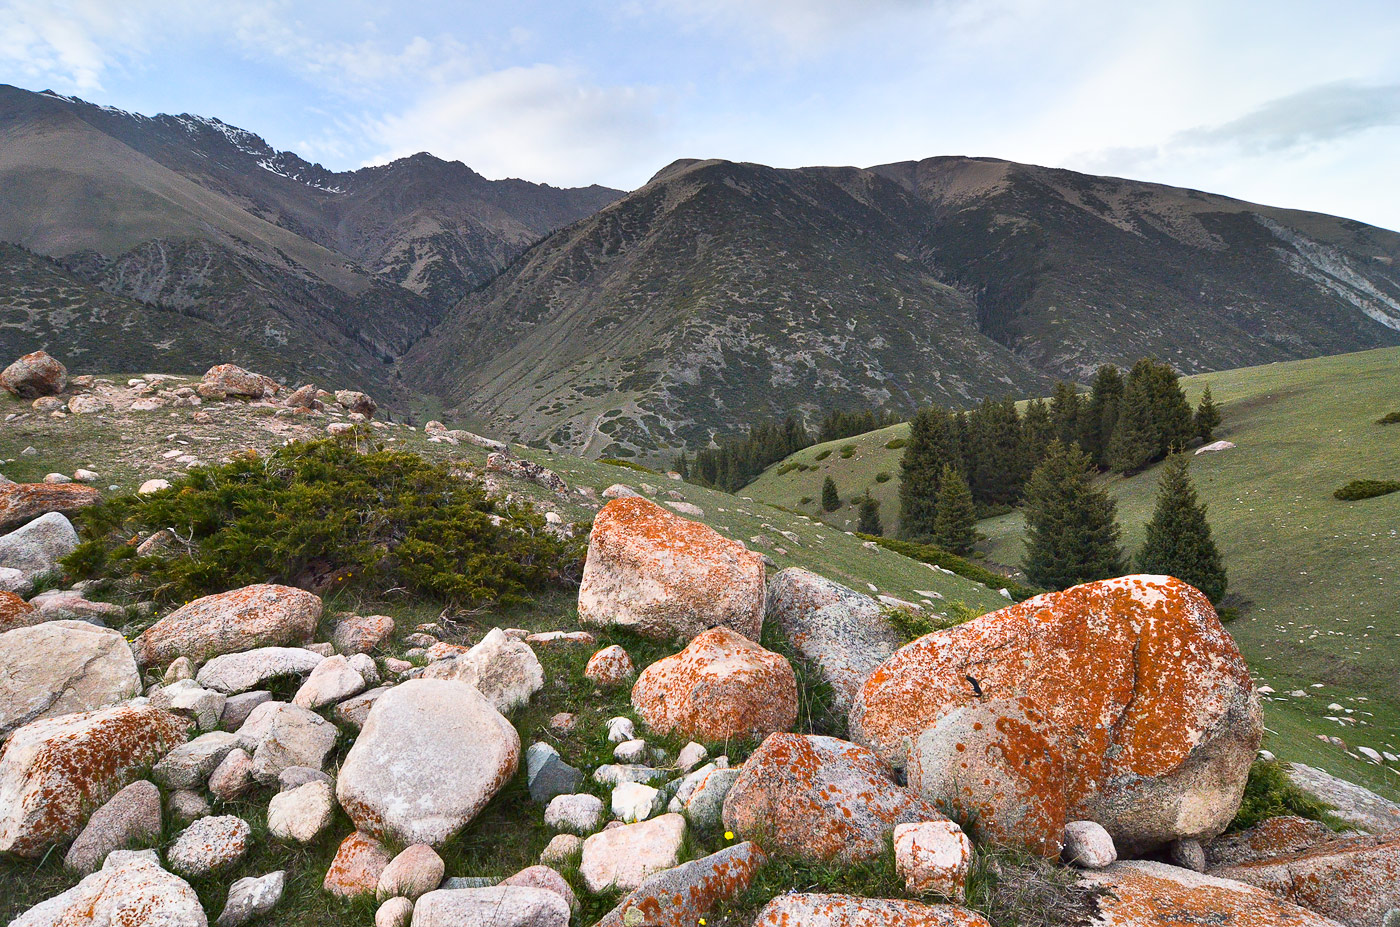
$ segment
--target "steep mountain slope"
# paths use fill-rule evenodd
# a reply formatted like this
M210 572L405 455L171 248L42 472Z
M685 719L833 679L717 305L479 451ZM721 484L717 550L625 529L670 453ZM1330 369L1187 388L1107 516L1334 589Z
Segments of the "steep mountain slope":
M985 394L1044 388L1047 379L977 329L977 306L966 294L936 279L917 257L926 204L891 181L853 168L778 170L757 165L704 161L676 163L633 194L536 246L490 286L464 299L448 320L405 359L427 384L501 432L556 448L626 456L684 443L694 446L757 416L844 406L912 406L932 400L961 403Z
M961 406L980 396L1033 393L1053 377L1085 381L1098 364L1155 355L1191 372L1400 344L1400 235L1349 220L1254 205L1212 194L986 159L937 158L870 168L808 168L792 171L724 162L678 162L614 205L546 240L487 288L469 295L405 362L469 416L518 438L592 454L648 454L682 443L694 446L763 416L846 407L886 406L907 411L929 400Z

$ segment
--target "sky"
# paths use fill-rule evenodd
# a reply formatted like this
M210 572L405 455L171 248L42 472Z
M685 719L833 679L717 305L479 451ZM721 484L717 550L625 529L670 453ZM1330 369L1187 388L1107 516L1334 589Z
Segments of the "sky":
M840 164L869 165L941 155L989 156L1191 187L1273 205L1318 210L1400 230L1400 3L1338 0L922 0L512 0L508 2L253 0L0 0L0 82L55 91L137 112L212 115L335 170L351 169L423 151L464 162L489 178L516 177L563 186L597 183L632 190L676 158L728 158L785 167Z

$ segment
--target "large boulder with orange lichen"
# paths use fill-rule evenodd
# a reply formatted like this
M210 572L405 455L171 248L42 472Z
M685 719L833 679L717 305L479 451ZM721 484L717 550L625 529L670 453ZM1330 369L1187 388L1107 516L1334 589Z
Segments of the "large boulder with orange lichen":
M13 592L0 590L0 633L17 628L29 626L38 623L43 620L37 609Z
M1063 781L1036 780L1035 790L1062 795L1067 820L1093 820L1106 827L1123 855L1141 854L1177 838L1210 838L1224 829L1237 811L1249 769L1262 737L1261 713L1248 669L1204 594L1175 578L1138 575L1092 583L1034 598L911 643L875 670L860 690L850 715L852 736L896 767L928 768L965 740L960 730L945 727L947 738L938 734L940 720L987 699L1007 700L1044 720L1027 743L984 744L1006 755L1030 753L1042 738L1063 762ZM929 763L911 761L914 750L929 752ZM989 754L984 761L994 766L1004 758ZM1005 725L998 734L1015 737Z
M1159 862L1132 861L1118 863L1101 870L1081 872L1081 885L1096 890L1096 912L1089 922L1092 927L1184 927L1188 925L1231 925L1235 927L1337 927L1336 921L1279 899L1270 893L1237 881L1205 875Z
M1247 829L1221 836L1205 845L1207 870L1284 856L1307 850L1336 839L1336 832L1322 822L1295 816L1284 815L1269 818Z
M595 625L620 625L648 637L689 639L708 628L727 627L754 641L759 638L764 614L765 584L762 558L705 525L682 518L639 496L610 501L595 517L579 594L579 619Z
M13 483L0 485L0 530L32 520L39 516L54 512L68 514L99 502L100 494L97 489L78 483Z
M754 927L990 927L989 922L980 914L958 906L945 904L934 905L895 899L869 898L847 895L790 893L780 895L763 908L754 922Z
M662 734L675 732L692 739L714 742L749 735L761 736L791 729L797 718L797 687L794 671L785 657L769 651L730 630L719 628L700 633L682 652L650 664L637 679L632 692L632 703L650 729Z
M594 927L632 927L638 923L649 927L695 927L717 905L746 891L758 871L766 861L766 857L756 844L746 841L723 849L715 853L649 876L597 923Z
M221 398L232 396L254 399L274 395L280 390L280 385L269 377L248 371L234 364L221 364L210 368L205 374L198 386L199 394L208 398Z
M887 767L866 748L831 737L777 733L768 737L745 763L724 801L723 820L727 828L741 837L757 841L767 852L819 861L851 862L876 858L883 853L896 825L947 819L932 803L894 782Z
M1211 870L1210 875L1240 882L1263 889L1286 901L1296 904L1352 927L1380 927L1387 910L1400 907L1400 839L1390 835L1386 837L1371 836L1336 839L1298 852Z
M469 823L519 768L520 739L515 729L480 692L466 683L448 680L413 679L387 690L376 700L361 731L343 763L337 781L337 799L360 830L377 838L439 847Z
M88 814L131 782L186 737L187 722L174 714L145 705L123 704L102 709L32 722L11 733L0 756L0 851L27 857L41 856L50 846L79 834Z
M182 655L198 663L214 656L261 647L302 645L310 642L322 613L321 598L304 590L276 584L256 584L198 599L181 607L146 629L131 645L138 661L144 666L166 663Z
M64 390L68 381L67 371L63 364L44 351L40 350L20 357L0 372L0 387L21 399L35 399L39 397L56 395Z

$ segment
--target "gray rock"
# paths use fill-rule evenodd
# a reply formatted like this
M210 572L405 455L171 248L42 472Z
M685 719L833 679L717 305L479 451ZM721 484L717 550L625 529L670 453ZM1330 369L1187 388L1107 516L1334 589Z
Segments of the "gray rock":
M615 785L625 782L651 783L665 778L667 774L665 770L650 767L633 765L606 764L597 768L593 775L594 781L606 785Z
M439 846L468 823L518 770L520 739L514 727L473 686L448 680L414 679L394 687L379 698L343 764L336 784L340 804L361 829L374 836Z
M1400 806L1360 786L1334 777L1320 769L1299 763L1293 763L1287 767L1288 777L1293 784L1317 800L1333 807L1332 814L1344 822L1365 832L1380 834L1400 830Z
M293 766L283 769L278 775L278 786L280 791L288 791L310 782L322 782L333 785L334 781L333 777L319 769L300 766Z
M381 681L382 677L378 667L373 658L363 653L358 653L347 656L348 666L361 676L367 686L377 686Z
M283 770L292 766L322 767L339 734L334 725L310 711L287 703L267 702L256 707L238 731L237 736L243 749L253 751L253 778L264 784L274 784Z
M219 731L204 734L174 748L157 762L151 773L157 782L169 789L192 789L203 785L211 773L231 751L241 744L237 734Z
M227 867L241 860L251 846L251 826L245 821L233 815L201 817L178 835L166 853L167 860L172 870L186 877L202 876Z
M432 891L422 896L414 906L413 927L529 927L568 927L571 911L566 901L556 892L528 886L495 886L488 888Z
M1169 843L1167 847L1167 855L1173 865L1199 873L1205 872L1206 867L1206 857L1204 849L1201 843L1194 839L1178 839Z
M635 729L634 722L629 718L619 716L609 719L606 723L608 734L608 740L613 743L619 743L635 739Z
M134 657L121 633L78 621L63 620L16 628L0 634L0 732L0 738L31 721L100 708L140 695L141 684Z
M424 678L456 680L470 684L487 697L498 711L505 713L528 703L530 697L543 686L543 668L529 645L509 637L500 628L495 628L465 654L429 665L424 672Z
M133 852L113 851L102 869L86 877L74 887L31 908L10 923L10 927L59 927L63 925L112 925L139 925L143 927L206 927L207 922L197 894L189 884L161 868L154 851ZM99 922L92 916L99 911L107 916Z
M875 599L806 570L794 567L780 571L768 585L767 618L779 624L794 648L809 661L817 666L832 688L839 707L848 709L856 691L873 670L904 644L902 637L883 616L881 606Z
M1065 828L1063 849L1061 858L1066 863L1087 869L1102 869L1117 861L1117 852L1111 836L1104 827L1092 821L1075 821L1067 824Z
M0 537L0 564L19 573L21 586L8 591L22 592L32 588L34 582L58 570L60 560L78 547L79 538L70 521L62 514L54 512L43 515ZM12 577L6 585L15 583Z
M211 807L208 801L198 792L188 789L180 789L171 793L169 797L169 810L172 818L179 822L186 822L193 821L211 814Z
M277 839L296 842L305 845L312 843L331 823L335 809L335 800L332 784L322 781L310 781L291 789L279 792L270 800L267 816L268 831Z
M247 719L253 710L259 705L273 700L272 692L264 690L258 690L229 696L226 700L220 719L220 726L226 730L236 731Z
M715 830L722 824L723 810L725 800L740 774L741 769L718 768L702 778L683 805L683 813L692 827L701 830Z
M211 659L198 671L196 678L201 686L229 694L243 693L275 678L305 675L312 672L325 658L309 649L297 647L264 647L240 652L224 654Z
M200 730L209 731L219 726L228 697L221 692L204 688L193 679L179 679L157 689L150 696L152 705L193 720Z
M122 789L90 817L85 827L70 847L65 859L66 867L85 876L97 871L112 851L126 849L138 843L156 840L162 831L162 815L160 792L154 784L142 779Z
M439 888L446 890L453 890L487 888L500 884L501 879L493 877L452 877L444 879Z
M238 927L273 910L282 897L285 886L285 871L278 870L260 877L248 877L237 880L230 886L226 903L222 912L216 922L216 927Z
M119 625L125 622L128 613L124 607L113 603L90 601L81 594L69 591L52 591L31 599L30 604L36 607L45 621L57 621L61 620L80 621L101 627L110 624Z
M563 761L555 750L543 742L532 745L526 752L527 770L527 784L533 801L543 804L549 803L555 796L576 792L583 779L582 772Z
M546 825L554 829L581 834L590 834L600 826L604 817L604 802L595 795L580 793L578 794L562 794L554 797L546 808L544 818Z
M526 868L503 880L499 885L506 886L522 886L538 888L554 892L564 899L572 912L578 912L579 904L571 886L556 870L543 865L537 865Z

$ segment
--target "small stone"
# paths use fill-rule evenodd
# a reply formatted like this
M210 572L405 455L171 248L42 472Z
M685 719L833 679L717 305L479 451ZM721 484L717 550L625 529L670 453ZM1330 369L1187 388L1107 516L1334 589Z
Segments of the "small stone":
M169 481L162 478L152 478L141 483L137 491L139 495L146 495L170 489L171 485Z
M625 649L618 645L612 645L596 652L590 659L585 669L584 676L601 686L609 687L622 685L635 677L636 669Z
M172 817L179 822L188 822L210 815L211 807L208 801L198 792L188 789L180 789L171 793L169 799L169 810Z
M453 890L437 890L424 895L415 905L413 920L415 927L537 927L568 927L571 912L567 902L556 892L533 887L496 885L491 887Z
M1205 852L1200 842L1194 839L1179 839L1169 842L1167 849L1168 858L1173 865L1199 873L1204 872L1206 867L1206 861Z
M608 740L613 743L619 743L630 740L635 739L635 729L633 721L628 718L619 716L608 720L606 724L608 732Z
M83 830L71 845L65 859L65 866L83 876L98 871L112 851L126 849L136 844L154 840L159 837L162 825L161 799L158 788L149 781L139 780L121 790L91 816Z
M151 774L158 783L169 789L189 789L204 785L210 774L240 742L238 735L220 730L204 734L171 750L155 764Z
M374 923L375 927L409 927L413 909L413 903L408 898L396 897L384 901L376 911Z
M243 651L216 656L199 669L196 678L200 685L229 695L249 691L273 679L292 676L303 676L313 672L326 658L304 647L261 647Z
M666 771L650 767L635 765L606 764L597 768L594 772L593 777L594 781L600 784L612 786L625 782L634 782L647 783L666 778Z
M230 801L245 791L252 782L252 756L240 748L236 748L229 752L209 776L208 789L213 796L221 801Z
M625 781L614 788L611 795L611 809L614 816L625 823L630 824L645 820L657 810L660 802L661 794L659 790L643 784Z
M230 887L224 909L215 923L215 927L238 927L273 910L282 897L285 886L285 871L278 870L260 877L248 877L237 880Z
M545 811L544 820L546 825L554 829L583 834L589 834L596 830L602 822L604 813L604 805L602 800L596 796L584 793L558 795L551 799Z
M292 790L310 782L322 782L333 786L334 778L321 770L302 766L292 766L284 769L278 774L278 789L283 792Z
M894 842L896 870L905 881L906 890L912 894L936 893L956 902L962 902L965 897L966 882L973 858L973 843L956 823L945 820L899 825L894 829Z
M386 686L380 686L351 697L337 704L334 709L333 713L337 722L359 729L363 727L375 702L390 688Z
M556 796L576 791L583 778L582 772L564 762L553 747L543 742L536 742L526 751L527 783L533 801L546 804Z
M314 780L274 795L270 802L267 815L267 825L270 833L277 839L293 841L304 845L311 844L330 824L334 816L335 802L333 787L329 782Z
M561 712L552 716L549 721L549 729L557 736L566 736L574 731L576 724L576 715L566 712Z
M633 739L619 744L614 748L613 755L620 763L631 764L637 764L643 762L647 754L647 742L642 739Z
M681 750L677 757L676 766L680 771L688 773L705 762L708 757L708 752L704 746L692 741Z
M440 886L445 872L445 862L431 846L424 844L416 844L408 847L393 858L380 874L377 886L377 896L380 900L400 896L413 900Z
M378 841L357 831L347 837L341 844L324 879L323 887L327 892L342 897L352 897L376 893L379 877L391 860L390 852Z
M363 616L351 615L339 621L334 628L331 639L337 651L346 655L372 652L393 634L395 624L390 616L378 615Z
M572 834L557 834L549 843L541 854L540 859L541 864L553 866L562 866L568 864L581 853L584 841L582 837Z
M172 870L187 877L202 876L229 866L242 859L250 847L251 827L247 822L233 815L200 818L178 836L165 855Z
M1105 828L1093 821L1075 821L1066 825L1065 829L1062 859L1065 863L1087 869L1102 869L1114 863L1117 859L1117 852L1112 838Z
M181 656L173 660L165 672L162 679L163 684L168 686L177 681L193 679L194 675L194 667L192 661L187 657Z

